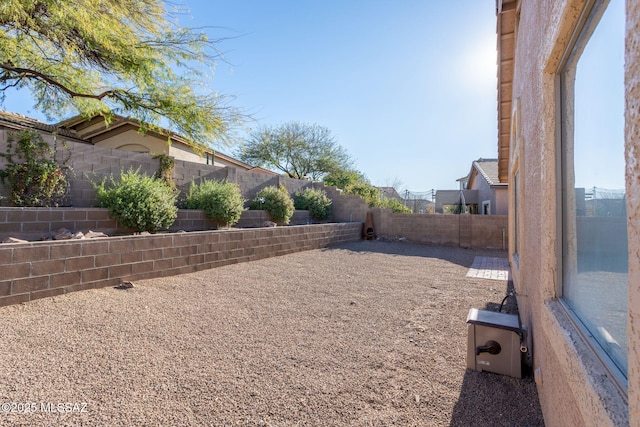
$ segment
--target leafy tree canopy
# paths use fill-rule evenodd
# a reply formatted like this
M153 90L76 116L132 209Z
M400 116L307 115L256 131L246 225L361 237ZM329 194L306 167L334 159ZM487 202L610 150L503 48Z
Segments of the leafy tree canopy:
M276 127L265 127L252 133L242 149L236 155L243 161L258 166L281 171L293 178L301 179L306 178L316 181L326 174L337 170L350 168L351 160L348 154L336 141L327 128L315 124L311 125L295 122L289 122Z
M202 31L177 26L177 10L168 11L163 0L3 0L0 4L0 102L4 101L8 87L31 90L36 102L36 107L52 119L79 113L87 117L102 115L108 121L113 113L134 117L158 131L160 124L194 142L211 141L228 135L230 124L240 115L224 104L224 99L203 87L218 56L214 43Z
M325 185L334 186L340 189L345 189L351 185L357 183L363 183L367 184L370 182L368 180L361 172L353 170L341 170L343 169L333 171L323 177L323 181Z
M382 203L381 194L380 189L374 186L367 183L361 182L356 182L349 185L345 188L345 194L353 194L361 196L361 198L367 202L370 207L380 207Z

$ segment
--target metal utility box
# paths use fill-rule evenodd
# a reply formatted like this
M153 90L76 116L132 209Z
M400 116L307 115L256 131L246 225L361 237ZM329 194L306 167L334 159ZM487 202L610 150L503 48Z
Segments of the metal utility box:
M521 330L518 316L516 315L476 309L471 309L467 316L468 332L467 367L477 371L485 371L520 378L522 377L521 337Z

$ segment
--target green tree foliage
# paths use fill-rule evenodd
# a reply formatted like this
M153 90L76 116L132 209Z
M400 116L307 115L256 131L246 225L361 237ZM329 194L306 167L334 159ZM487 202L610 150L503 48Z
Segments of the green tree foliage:
M349 186L356 183L369 183L365 176L361 173L357 171L351 170L341 170L343 169L333 171L323 177L323 181L326 185L330 186L334 186L340 189L345 189Z
M176 201L178 193L161 179L147 176L138 170L122 171L119 181L112 178L95 185L99 206L108 208L111 217L116 220L123 226L132 228L138 231L156 232L161 229L170 227L177 217L177 210Z
M268 212L274 222L281 224L288 224L295 210L294 203L287 191L283 186L278 187L274 186L270 186L264 188L257 193L256 197L252 200L250 208L254 210L264 210Z
M9 202L13 205L19 207L29 206L40 207L51 207L63 204L68 186L68 178L65 166L58 164L56 145L48 145L37 131L26 130L19 132L9 132L7 138L7 153L0 153L0 157L4 158L7 163L4 170L0 170L0 182L10 184Z
M237 154L240 159L251 164L269 169L281 171L291 178L317 180L326 174L339 169L348 169L351 162L350 156L336 141L327 128L321 126L304 124L297 122L289 122L276 127L265 127L251 134L249 139Z
M361 196L363 200L367 202L370 207L380 207L382 202L381 197L380 190L377 188L369 184L361 182L357 182L350 185L345 188L345 194L355 194Z
M402 202L396 199L392 198L385 198L382 202L380 207L385 208L391 209L395 213L403 213L410 214L414 212L402 203Z
M131 116L143 122L143 126L158 130L160 124L194 142L209 141L222 137L229 131L230 124L238 117L222 98L203 86L218 55L212 42L202 31L177 26L177 13L164 7L170 3L160 0L3 0L0 4L0 102L6 95L6 88L30 89L37 103L36 107L53 118L79 113L87 117L102 115L108 122L113 113Z
M232 226L238 222L244 209L244 200L239 186L234 183L209 180L204 180L198 184L192 184L186 202L186 209L199 209L204 210L207 217L224 226Z
M324 191L309 187L295 193L294 198L294 203L295 209L304 210L308 210L311 218L319 220L324 220L328 218L331 213L332 207L332 202Z

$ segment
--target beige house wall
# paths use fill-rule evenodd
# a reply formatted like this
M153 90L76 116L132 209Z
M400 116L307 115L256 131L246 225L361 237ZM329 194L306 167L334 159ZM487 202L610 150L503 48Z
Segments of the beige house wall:
M169 154L169 146L166 140L161 140L151 135L138 133L134 127L124 132L101 140L94 144L99 147L118 149L126 149L129 151L139 151L137 150L129 149L128 147L136 146L145 147L150 154Z
M508 207L509 203L508 198L509 193L508 192L508 188L501 188L495 190L494 195L494 202L492 202L491 211L491 215L508 215Z
M640 101L640 30L640 0L627 0L626 104L627 183L629 222L630 265L629 290L629 374L628 403L624 392L618 389L596 355L586 343L558 301L559 272L557 267L560 254L558 203L556 197L559 180L556 167L558 152L557 136L558 122L556 75L563 53L569 45L569 39L585 4L584 0L535 0L519 2L519 16L516 20L515 51L511 122L509 176L510 187L509 250L522 324L525 326L546 426L609 426L640 425L639 377L640 373L640 331L636 325L640 311L640 195L636 186L640 179L640 164L636 158L640 148L640 115L637 106Z
M166 138L161 138L153 134L141 134L136 129L132 128L124 132L101 140L94 145L101 147L117 149L121 149L138 152L148 152L151 154L168 154L176 160L205 164L208 161L204 155L200 155L194 152L189 148L178 142L173 142L170 146ZM236 167L236 165L225 161L218 156L214 156L214 161L213 165L221 167L229 166ZM137 148L145 148L141 151Z
M99 147L124 150L141 153L160 154L166 154L177 160L205 164L211 164L211 157L215 158L212 165L222 167L230 166L247 170L252 167L224 154L215 155L204 153L200 153L177 136L173 136L170 144L168 137L156 131L140 132L138 123L123 117L116 117L115 122L110 124L107 128L104 119L97 117L87 121L76 117L64 122L64 128L72 129L79 139L87 141Z

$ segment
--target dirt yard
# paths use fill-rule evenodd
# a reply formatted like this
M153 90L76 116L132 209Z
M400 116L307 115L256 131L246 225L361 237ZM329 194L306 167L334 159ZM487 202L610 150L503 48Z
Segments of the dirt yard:
M505 257L502 252L424 246L400 242L360 241L347 244L184 275L137 282L131 290L109 288L80 292L0 309L1 339L0 425L41 426L391 426L544 426L533 379L520 379L466 370L467 314L471 307L497 309L506 292L507 282L464 277L476 255Z

